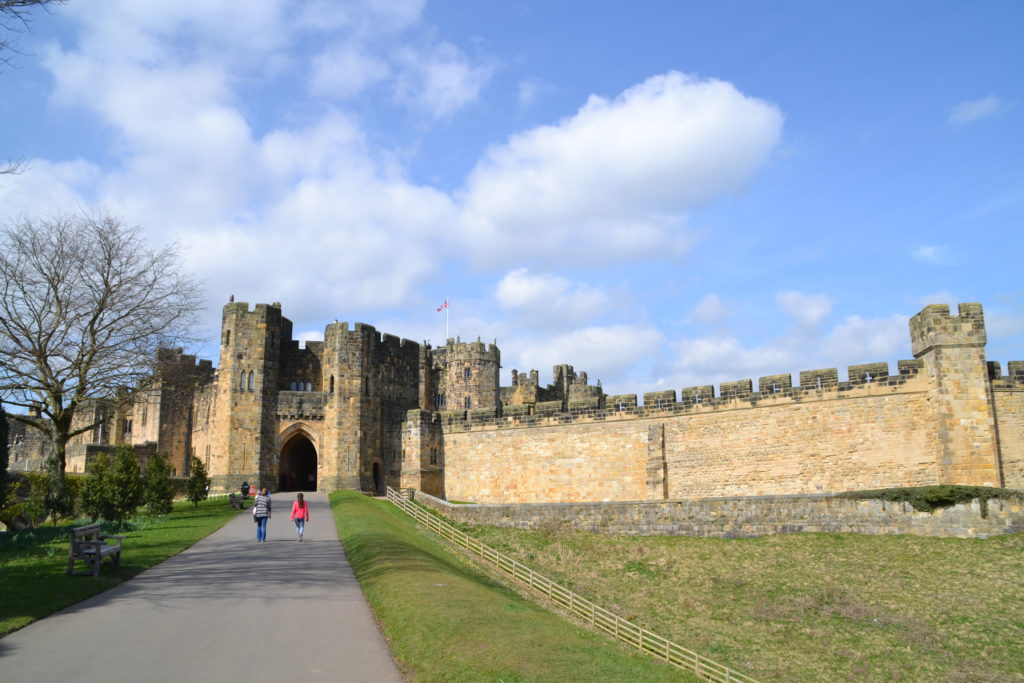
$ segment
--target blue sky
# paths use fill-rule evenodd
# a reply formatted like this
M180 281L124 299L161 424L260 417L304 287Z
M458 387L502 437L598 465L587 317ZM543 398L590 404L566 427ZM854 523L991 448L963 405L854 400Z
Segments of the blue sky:
M203 320L213 340L229 295L246 302L280 302L302 338L316 339L333 319L364 322L415 341L444 342L445 320L435 309L449 297L451 336L499 341L506 385L510 369L537 369L548 383L552 364L569 362L614 393L631 393L837 366L910 357L907 319L928 303L982 302L987 314L990 360L1024 359L1024 283L1020 280L1024 206L1024 4L1017 2L715 3L465 2L281 0L219 1L72 0L22 34L15 67L0 72L0 156L30 160L28 173L0 178L0 219L43 216L99 204L143 227L155 244L177 240L209 295ZM217 359L212 344L199 354Z

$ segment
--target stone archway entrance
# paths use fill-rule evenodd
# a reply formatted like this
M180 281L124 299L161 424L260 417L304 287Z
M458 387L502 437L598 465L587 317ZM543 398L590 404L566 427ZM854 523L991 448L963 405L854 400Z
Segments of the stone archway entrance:
M299 433L294 435L286 441L282 448L279 463L278 491L317 491L317 452L312 442L303 434Z
M382 496L386 493L381 466L379 462L374 462L372 468L372 474L374 495L378 496Z

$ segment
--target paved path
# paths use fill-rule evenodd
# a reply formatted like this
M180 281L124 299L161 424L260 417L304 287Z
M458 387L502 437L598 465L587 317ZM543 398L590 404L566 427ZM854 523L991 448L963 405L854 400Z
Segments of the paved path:
M0 680L33 682L60 681L133 682L258 680L395 682L402 681L338 540L325 494L309 494L311 520L302 543L295 541L294 524L288 519L294 494L273 494L275 513L269 523L267 543L255 542L255 525L247 512L193 547L121 585L0 639ZM132 538L124 549L130 558Z

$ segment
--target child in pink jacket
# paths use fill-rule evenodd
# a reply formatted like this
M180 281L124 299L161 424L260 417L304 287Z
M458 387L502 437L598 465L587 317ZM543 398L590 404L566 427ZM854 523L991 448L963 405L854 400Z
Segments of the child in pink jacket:
M292 506L291 519L295 522L297 533L297 539L301 542L303 537L305 522L309 521L309 510L308 505L304 500L303 493L299 492L295 501Z

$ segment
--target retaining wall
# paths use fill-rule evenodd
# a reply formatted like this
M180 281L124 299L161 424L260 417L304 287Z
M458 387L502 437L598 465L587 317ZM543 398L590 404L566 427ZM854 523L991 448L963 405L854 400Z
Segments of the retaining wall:
M814 532L985 538L1024 530L1024 499L987 501L987 517L982 517L982 505L977 500L929 512L916 512L909 504L808 495L600 503L522 504L489 504L455 505L420 492L415 492L414 499L456 521L509 528L531 529L555 527L568 530L607 534L640 535L676 535L729 538L750 537L782 533Z

